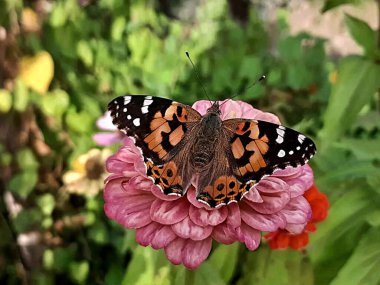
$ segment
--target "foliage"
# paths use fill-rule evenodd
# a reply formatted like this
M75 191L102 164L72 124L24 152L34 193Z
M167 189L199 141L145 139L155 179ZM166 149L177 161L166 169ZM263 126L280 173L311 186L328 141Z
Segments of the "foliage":
M260 18L258 6L251 5L248 23L236 22L230 15L227 3L214 0L202 1L190 10L181 6L165 7L153 1L92 0L26 1L0 1L0 169L1 173L0 266L0 284L153 284L378 284L380 213L378 207L380 200L380 116L376 109L376 93L379 89L380 55L376 33L365 21L346 15L346 24L352 37L363 49L363 54L342 58L336 63L324 53L325 40L305 33L293 36L288 33L286 9L279 9L277 19L276 49L270 48L272 39L265 22ZM315 138L320 151L312 163L319 189L328 194L332 203L329 219L317 229L306 252L272 251L265 245L252 254L240 245L215 246L209 259L197 270L192 272L170 265L163 252L135 245L134 235L104 217L102 195L89 196L69 192L63 181L63 174L78 166L78 157L96 146L91 137L96 131L95 121L102 115L109 100L124 93L142 93L172 98L188 104L206 97L184 54L188 50L199 69L200 77L211 99L225 99L238 92L238 99L248 101L257 107L278 114L286 125L295 126ZM358 1L326 0L323 12L339 6ZM247 89L262 74L267 74L267 81Z

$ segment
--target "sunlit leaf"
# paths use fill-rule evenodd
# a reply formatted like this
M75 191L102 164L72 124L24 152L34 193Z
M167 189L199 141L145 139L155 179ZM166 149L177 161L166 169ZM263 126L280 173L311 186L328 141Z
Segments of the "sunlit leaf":
M346 14L345 21L347 25L351 35L356 42L363 48L366 54L373 55L376 51L378 49L377 44L377 33L365 22L355 17Z
M4 89L0 89L0 112L6 113L11 109L12 105L12 99L11 95L9 91Z
M53 60L50 54L46 51L42 51L31 57L25 57L21 59L20 76L26 86L27 86L39 93L44 94L48 89L54 74L54 65Z
M360 2L360 0L325 0L325 3L322 9L322 12L325 12L341 5L348 4L355 4Z

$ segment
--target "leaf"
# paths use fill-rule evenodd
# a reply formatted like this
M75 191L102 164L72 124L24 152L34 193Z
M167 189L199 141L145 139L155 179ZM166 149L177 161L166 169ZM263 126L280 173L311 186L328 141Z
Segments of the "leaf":
M37 182L38 178L38 176L36 170L30 170L14 175L11 179L9 183L9 190L14 193L18 194L20 197L25 198L32 192Z
M196 276L193 276L194 280L193 284L196 285L220 285L227 284L222 279L219 273L215 268L213 265L212 265L207 261L206 261L195 271L191 271L190 274L194 274ZM185 273L186 278L188 278L188 275L187 277ZM187 284L186 281L185 284Z
M55 206L55 202L54 197L52 194L45 194L37 198L37 204L41 210L44 215L49 216L53 211Z
M341 5L348 4L355 4L359 2L358 0L326 0L324 5L322 9L322 13L326 12L327 11L332 9Z
M6 113L11 109L12 105L12 99L11 95L9 91L4 89L0 89L0 112L5 113Z
M331 283L331 285L377 285L380 281L380 276L379 272L380 264L380 229L374 228L365 233L358 246L352 255L341 270L340 270L338 275Z
M46 115L54 116L55 117L60 118L65 111L66 111L69 106L70 101L69 96L65 91L58 89L57 89L43 97L40 101L41 107L43 111Z
M355 17L345 14L345 21L351 35L356 42L361 46L362 46L366 54L370 55L375 53L377 49L377 33L365 22Z
M76 283L80 284L84 284L88 276L89 272L89 262L87 261L82 261L78 262L71 262L69 267L69 271L71 279Z
M289 284L298 285L304 285L313 284L313 274L311 265L309 261L300 251L288 250L281 251L279 250L273 250L268 247L261 247L260 250L250 254L245 265L243 277L239 281L238 285L249 284L272 285L272 284L281 285L285 285Z
M324 151L334 142L339 139L346 130L352 125L363 106L368 103L379 87L380 83L378 76L380 73L380 66L368 60L357 57L349 57L342 60L338 69L337 80L332 92L324 117L324 126L319 134L321 141L320 151Z
M21 59L20 76L26 86L39 93L44 94L48 89L54 74L54 63L52 58L50 54L46 51L42 51L31 57L25 57Z
M351 152L355 155L358 160L372 160L376 159L380 160L380 139L372 139L374 140L366 139L358 139L344 138L346 139L342 139L340 142L333 144L338 148L339 148L347 150Z
M21 111L21 112L25 110L28 104L29 98L29 92L27 88L27 87L22 80L18 79L16 79L15 84L15 88L13 93L14 95L14 100L13 105L16 111Z
M79 57L87 67L91 66L93 63L93 53L91 48L89 44L89 42L82 40L78 42L77 47L77 53Z

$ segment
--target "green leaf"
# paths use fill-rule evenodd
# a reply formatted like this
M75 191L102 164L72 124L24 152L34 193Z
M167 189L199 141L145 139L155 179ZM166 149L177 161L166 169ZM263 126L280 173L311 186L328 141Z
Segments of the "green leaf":
M208 261L213 267L219 270L219 273L224 282L228 283L234 274L237 262L239 246L239 243L235 243L231 245L221 245L216 249L213 252L211 256Z
M72 108L71 109L70 108L66 117L66 122L70 129L71 130L75 132L82 133L87 133L91 131L93 127L93 121L90 115L87 111L77 112Z
M366 139L358 139L344 138L346 139L342 139L340 142L333 144L338 148L339 148L347 150L351 152L355 155L358 160L368 160L379 159L380 161L380 139L372 139L374 140Z
M27 210L22 210L16 217L13 221L14 226L16 231L19 233L34 230L34 231L39 229L42 218L42 214L39 209L25 209Z
M62 115L67 109L69 105L70 99L69 101L69 96L65 91L61 90L56 90L52 92L43 97L41 101L41 105L42 109L45 114L59 118L62 116Z
M55 203L54 196L51 194L45 194L37 198L37 203L43 214L47 216L51 214L54 209L55 205Z
M10 191L19 195L20 197L25 198L32 192L37 182L38 178L38 176L36 170L29 170L15 175L10 179L9 186Z
M357 57L351 57L343 59L338 69L336 85L333 88L324 118L324 127L320 132L321 144L320 148L323 152L344 133L352 124L355 120L359 112L365 104L367 104L378 89L380 85L378 78L380 71L380 66L368 60Z
M377 35L376 31L372 30L370 26L365 22L355 17L345 14L345 21L348 27L350 33L353 38L359 45L363 47L364 50L367 55L371 55L375 53L377 49Z
M20 150L17 153L17 162L19 167L24 170L30 170L32 171L37 169L38 167L38 163L33 153L30 149L25 148Z
M187 274L185 274L185 278L194 278L193 280L193 284L196 285L221 285L226 284L222 279L219 273L214 267L213 265L206 261L195 271L187 270ZM190 276L191 274L195 275L191 277ZM184 284L187 284L186 280Z
M280 251L273 250L268 247L261 247L260 250L250 254L244 268L244 273L239 281L238 285L251 284L270 285L274 284L279 285L285 285L289 284L300 285L304 285L313 284L313 274L311 265L308 259L299 251L290 250Z
M77 47L77 53L79 57L87 67L92 66L93 62L93 53L91 48L89 44L89 42L82 40L78 42Z
M338 275L331 283L331 285L374 285L379 284L380 280L379 267L380 269L380 229L374 228L367 232L360 241L358 246L352 255L341 270L340 270Z
M326 0L324 5L322 9L322 13L326 12L327 11L332 9L341 5L348 4L355 4L359 2L359 0Z
M11 109L12 105L12 97L9 91L4 89L0 89L0 112L5 113L6 113Z
M84 284L88 276L89 272L89 262L87 261L82 261L80 262L71 262L69 267L69 271L71 279L78 284Z
M24 83L20 80L16 80L15 83L14 96L14 100L13 105L16 110L21 112L25 110L28 104L29 98L29 93L28 89Z

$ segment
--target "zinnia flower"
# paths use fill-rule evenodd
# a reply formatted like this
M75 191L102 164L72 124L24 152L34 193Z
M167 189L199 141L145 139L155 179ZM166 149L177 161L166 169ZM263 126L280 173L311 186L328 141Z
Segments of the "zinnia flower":
M316 229L316 224L326 219L328 212L329 204L327 196L323 193L319 192L316 186L314 185L304 193L304 196L310 204L312 211L312 218L306 226L303 232L297 234L293 234L285 230L281 229L275 232L267 234L265 237L268 241L269 246L273 249L285 249L290 247L297 250L302 249L306 247L309 241L309 232L315 232L317 228Z
M101 130L108 131L106 132L102 132L98 133L93 136L93 139L98 145L103 146L109 146L113 144L122 143L123 137L125 136L122 132L118 131L117 127L112 124L112 119L110 114L111 113L107 111L103 116L98 119L96 123L98 128Z
M164 195L158 187L146 176L143 158L131 139L126 138L122 147L112 156L107 160L107 170L111 173L107 180L104 194L106 215L129 229L136 229L136 241L143 246L150 246L155 249L164 249L167 257L173 264L182 264L188 268L195 269L207 258L211 250L213 240L223 244L231 244L237 241L244 243L249 250L254 250L259 246L261 238L261 232L273 232L279 229L283 229L296 234L301 233L311 216L310 206L303 194L313 183L313 174L311 168L307 165L300 167L276 171L273 175L264 178L250 190L239 203L233 203L214 209L196 201L196 188L192 184L186 194L182 197ZM230 100L221 106L221 116L223 120L230 118L242 118L266 120L275 123L279 123L279 119L275 115L255 109L247 103ZM205 101L198 101L192 106L203 115L210 106L212 102Z
M75 159L73 163L73 169L68 171L63 175L63 179L64 185L63 190L68 192L91 197L97 195L99 191L103 189L104 185L104 181L107 175L105 171L104 165L107 158L111 155L111 151L107 149L100 150L98 149L91 149L91 150Z

